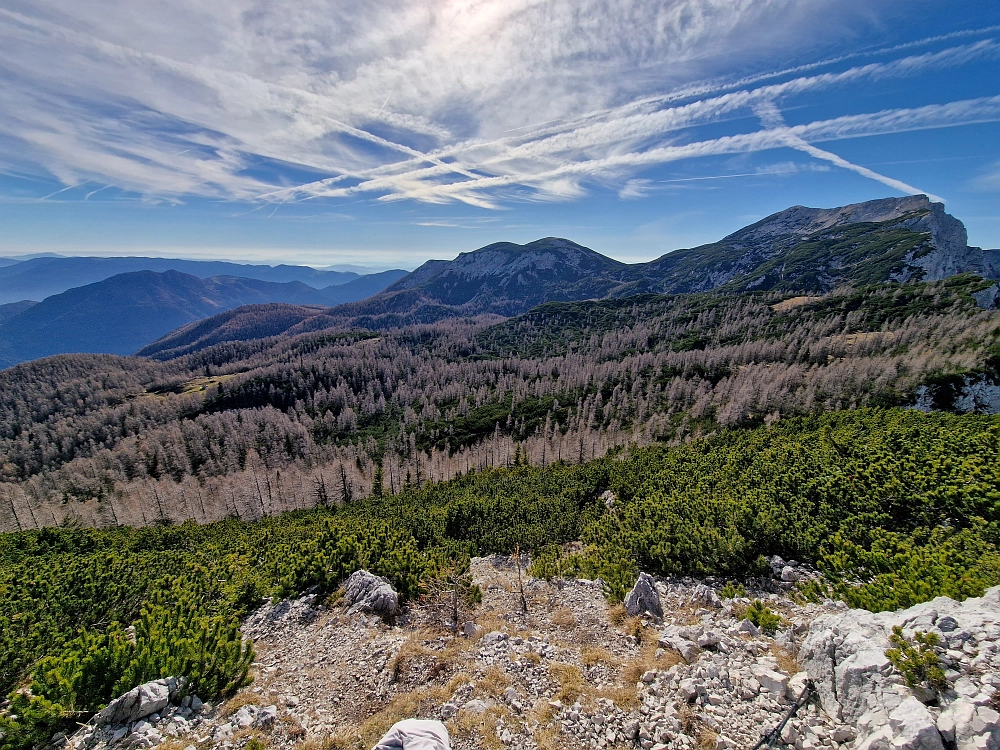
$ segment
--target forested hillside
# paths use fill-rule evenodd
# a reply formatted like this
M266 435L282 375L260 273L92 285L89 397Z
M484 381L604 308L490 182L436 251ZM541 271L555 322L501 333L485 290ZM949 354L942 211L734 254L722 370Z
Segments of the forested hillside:
M388 494L476 469L510 465L517 453L533 465L592 460L617 446L679 440L723 427L772 423L783 417L871 405L913 404L918 387L931 385L939 408L953 407L956 377L997 375L998 313L979 309L970 295L986 285L976 277L960 276L941 282L870 287L813 297L774 294L645 296L596 302L548 303L521 317L493 325L474 319L383 331L347 330L217 344L166 362L99 356L61 357L24 364L0 373L1 522L6 530L72 523L105 525L242 518L364 497L380 482Z

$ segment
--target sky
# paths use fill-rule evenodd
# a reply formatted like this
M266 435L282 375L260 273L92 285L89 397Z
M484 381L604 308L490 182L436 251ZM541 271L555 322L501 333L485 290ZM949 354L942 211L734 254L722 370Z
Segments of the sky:
M173 0L154 4L116 0L0 0L0 256L50 252L75 255L142 255L412 269L428 258L447 259L492 242L562 236L629 263L715 240L790 205L829 207L889 196L926 193L966 224L972 245L1000 248L1000 2L996 0L381 0Z

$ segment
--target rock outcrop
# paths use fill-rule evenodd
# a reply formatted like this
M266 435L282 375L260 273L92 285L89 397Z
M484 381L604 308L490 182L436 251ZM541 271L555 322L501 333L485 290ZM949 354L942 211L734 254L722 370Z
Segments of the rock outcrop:
M358 570L349 577L345 585L345 603L349 612L363 612L386 617L395 615L399 610L399 598L389 581L364 570Z
M864 610L846 610L813 619L798 658L815 684L826 713L858 728L858 750L942 750L946 747L964 750L1000 748L1000 716L994 708L1000 682L1000 587L994 587L981 598L971 598L959 603L944 597L897 612L872 613ZM916 631L935 633L939 639L939 657L952 687L939 696L927 689L909 689L886 656L893 627L900 626L908 638Z
M654 579L649 574L642 572L635 584L624 600L624 605L629 614L636 616L647 613L662 619L663 613L659 595L656 590Z
M94 717L93 723L98 726L111 724L122 725L137 721L160 711L165 708L183 687L183 680L174 676L149 682L132 689L114 700Z
M109 709L117 723L89 726L55 743L65 750L142 750L173 740L186 750L248 750L255 739L275 750L294 750L302 744L362 731L366 722L397 721L398 698L405 696L417 718L446 722L454 750L498 746L519 750L559 747L595 750L629 746L645 750L734 750L751 747L786 718L812 679L819 697L800 706L779 732L785 750L1000 750L1000 587L962 603L941 598L901 612L873 614L830 601L819 604L796 604L781 573L788 567L810 573L805 567L772 558L772 578L749 582L739 598L719 597L720 580L644 577L639 593L657 598L663 621L644 615L622 628L598 581L522 579L529 611L522 610L515 569L508 558L473 558L470 572L484 594L482 604L461 613L461 635L446 625L450 614L432 600L415 604L390 621L363 608L392 600L383 594L387 581L360 570L348 581L349 596L338 606L319 594L265 605L245 620L242 630L255 641L254 682L229 703L207 707L169 684L148 684ZM892 626L937 633L950 688L939 696L909 689L885 657ZM759 600L782 618L773 636L761 631L744 617L752 600ZM162 701L164 691L173 697L165 707L140 717Z

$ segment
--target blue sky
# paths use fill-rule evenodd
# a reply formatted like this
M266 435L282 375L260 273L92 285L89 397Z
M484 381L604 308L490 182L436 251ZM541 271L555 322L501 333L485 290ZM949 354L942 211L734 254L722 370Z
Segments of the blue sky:
M113 255L134 254L410 268L499 240L523 242L551 235L567 237L624 261L638 261L713 240L789 205L830 206L921 191L939 200L969 228L971 244L1000 248L1000 2L849 0L345 0L181 0L155 4L121 0L0 0L0 255L45 252Z

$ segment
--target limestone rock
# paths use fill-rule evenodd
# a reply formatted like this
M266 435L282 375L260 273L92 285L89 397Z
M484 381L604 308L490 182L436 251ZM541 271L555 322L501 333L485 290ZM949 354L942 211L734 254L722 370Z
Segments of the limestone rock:
M858 729L857 750L941 750L945 744L967 750L1000 747L1000 716L989 704L996 690L985 674L980 678L974 668L994 673L1000 649L1000 587L993 587L980 598L971 598L960 603L944 597L897 612L872 613L862 610L848 610L822 615L813 620L797 657L814 683L824 709L832 716ZM915 690L906 687L885 656L893 626L901 627L907 636L916 631L935 632L940 640L940 657L955 688L944 695L944 709L936 721Z
M712 607L717 609L723 606L720 598L713 588L704 584L698 584L693 589L689 600L692 605L698 605Z
M345 585L345 603L349 613L362 612L385 616L395 615L399 610L399 600L397 592L393 589L389 581L364 570L358 570L349 577Z
M926 706L915 698L909 697L902 701L889 715L889 723L894 733L893 747L899 750L944 750L944 746L934 718Z
M648 574L642 571L632 589L625 598L624 604L627 611L634 616L647 612L658 618L662 618L663 612L659 594L656 589L655 580Z
M131 690L114 700L94 717L94 724L99 726L112 724L117 725L132 723L149 716L165 708L183 687L183 680L175 677L168 677L146 683Z
M995 750L1000 747L1000 713L990 706L978 706L968 699L958 699L949 705L938 718L937 727L944 741L958 750Z

